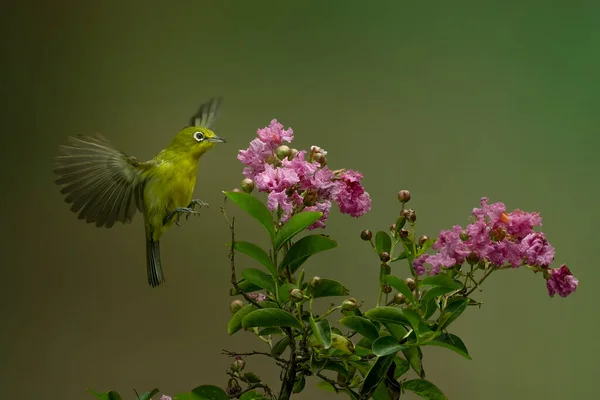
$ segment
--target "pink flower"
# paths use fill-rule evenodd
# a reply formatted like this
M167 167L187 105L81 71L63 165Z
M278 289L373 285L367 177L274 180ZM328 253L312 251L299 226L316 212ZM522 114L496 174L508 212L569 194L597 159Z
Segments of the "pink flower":
M413 262L413 267L415 271L416 274L420 276L425 274L426 270L424 266L425 262L428 260L429 256L428 254L423 254L415 259Z
M167 395L165 395L163 394L160 399L161 400L172 400L172 397Z
M299 182L299 177L295 170L286 167L276 168L269 164L265 164L264 171L256 175L254 179L256 186L259 191L267 192L287 190Z
M307 228L310 230L318 228L325 228L325 223L329 215L331 207L331 201L325 200L315 204L314 206L305 207L303 211L315 211L322 212L323 216L313 224Z
M504 204L500 202L487 205L488 199L487 197L482 197L480 201L481 208L474 208L472 212L478 219L485 219L487 216L487 219L491 224L493 228L501 219L506 210L506 208Z
M508 233L517 237L518 238L523 238L533 232L533 226L542 226L541 219L538 213L530 213L524 212L520 210L515 210L508 215L508 225L507 229Z
M314 174L316 173L319 166L317 163L311 163L305 160L306 151L303 150L298 152L295 157L291 160L286 159L282 160L282 165L287 168L293 169L297 174L299 178L301 184L299 189L305 190L310 188L312 179Z
M465 243L461 240L460 236L462 229L460 225L455 225L452 231L443 230L436 241L433 245L432 248L439 251L444 257L439 258L440 266L450 267L457 264L462 264L466 258L471 252ZM431 257L428 261L431 265Z
M273 154L273 147L257 138L250 142L248 149L239 151L237 157L245 166L243 173L246 178L253 179L255 175L265 170L265 167L267 158Z
M564 264L559 268L553 269L549 269L550 275L547 279L546 283L549 295L552 297L557 293L562 297L566 297L570 294L576 291L579 282L571 273L568 267Z
M430 270L429 275L437 275L440 271L441 267L445 268L449 268L457 264L456 259L452 257L446 253L440 253L442 252L432 255L427 258L427 263L433 267Z
M467 226L465 231L469 238L466 243L473 253L474 253L481 259L487 258L493 250L492 243L490 237L490 229L484 219L478 219L478 220Z
M358 217L363 215L371 209L371 200L369 194L365 191L360 182L363 176L359 172L348 170L342 174L338 183L338 190L336 194L336 201L342 213L350 215L354 217Z
M520 245L521 247L521 251L528 265L548 266L554 259L555 250L546 239L545 235L540 232L535 232L527 235L522 241Z
M285 223L290 217L292 212L293 206L290 198L286 195L285 191L273 192L268 193L267 202L267 206L269 210L277 212L280 209L282 213L280 221L281 223Z
M292 141L294 136L293 131L290 127L285 131L282 124L275 119L271 120L271 121L269 126L262 129L257 129L257 134L260 140L265 143L269 144L275 147L279 146L283 141L288 142L288 143Z
M262 302L262 301L266 300L266 295L262 293L252 292L250 293L248 293L248 297L258 302Z

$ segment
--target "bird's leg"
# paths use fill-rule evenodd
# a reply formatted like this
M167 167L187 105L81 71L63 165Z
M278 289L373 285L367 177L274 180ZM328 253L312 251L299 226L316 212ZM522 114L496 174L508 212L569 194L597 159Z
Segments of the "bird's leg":
M188 206L188 208L195 209L195 206L205 207L208 208L209 206L209 204L199 199L193 199Z
M164 224L166 225L174 216L175 218L175 223L178 227L179 225L179 219L181 215L186 214L186 219L190 217L188 216L194 214L199 214L190 207L179 207L174 210L174 211L170 213L164 218L163 223Z

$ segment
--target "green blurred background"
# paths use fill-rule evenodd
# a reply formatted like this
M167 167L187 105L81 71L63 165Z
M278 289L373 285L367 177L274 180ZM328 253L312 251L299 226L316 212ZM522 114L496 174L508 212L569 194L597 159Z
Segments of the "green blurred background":
M298 149L315 144L327 149L330 167L361 170L374 210L359 220L333 212L327 231L341 247L307 263L307 276L338 277L370 306L376 299L378 262L358 237L361 229L386 229L398 214L397 190L411 189L420 232L434 236L443 228L464 223L482 196L543 215L545 232L557 251L555 267L566 262L582 283L571 298L548 298L543 277L524 270L505 271L487 282L478 298L486 303L481 309L471 308L452 328L464 340L473 358L471 362L443 348L425 349L426 375L452 399L555 399L592 398L598 367L598 319L591 287L600 277L595 261L597 230L599 94L600 3L588 1L471 2L345 1L210 1L143 2L7 1L2 7L2 162L3 255L1 289L0 392L10 399L91 399L85 388L118 390L127 398L154 387L173 395L207 382L225 386L229 360L219 351L262 347L249 334L227 335L229 275L227 253L228 229L218 210L223 198L220 192L238 186L242 167L235 156L273 117L295 130ZM167 234L161 242L167 284L153 290L146 283L142 219L139 213L132 224L102 230L75 219L53 182L52 158L69 135L100 132L127 153L146 160L164 147L203 101L214 95L224 95L224 108L215 130L230 141L202 158L196 194L213 207ZM238 238L266 242L263 232L238 211ZM264 359L250 359L247 364L278 388L279 373ZM336 395L318 391L311 386L297 398L330 398ZM401 276L407 272L401 265L393 272Z

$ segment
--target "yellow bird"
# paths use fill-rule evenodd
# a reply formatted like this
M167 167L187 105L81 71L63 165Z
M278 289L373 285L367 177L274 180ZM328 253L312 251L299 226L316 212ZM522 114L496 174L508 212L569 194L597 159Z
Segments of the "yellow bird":
M160 258L159 240L166 230L183 215L197 214L195 207L209 205L198 199L191 200L196 181L199 158L217 143L226 143L225 139L219 137L210 129L217 116L221 102L221 98L214 98L201 106L199 110L191 119L191 125L178 132L168 146L149 161L142 162L116 149L102 135L70 137L68 144L60 146L61 154L55 157L56 165L54 171L58 176L56 183L61 186L61 193L66 195L65 201L71 205L71 210L88 223L95 223L97 227L111 228L116 222L130 223L138 209L143 215L145 224L147 271L148 283L154 288L165 281Z

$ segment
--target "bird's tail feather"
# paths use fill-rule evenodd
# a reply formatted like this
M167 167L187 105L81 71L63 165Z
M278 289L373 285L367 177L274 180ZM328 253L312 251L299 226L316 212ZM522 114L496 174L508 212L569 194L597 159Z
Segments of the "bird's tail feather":
M161 262L160 257L160 250L159 241L147 240L146 244L147 252L147 272L148 282L152 287L156 287L165 282L164 276L163 275Z

